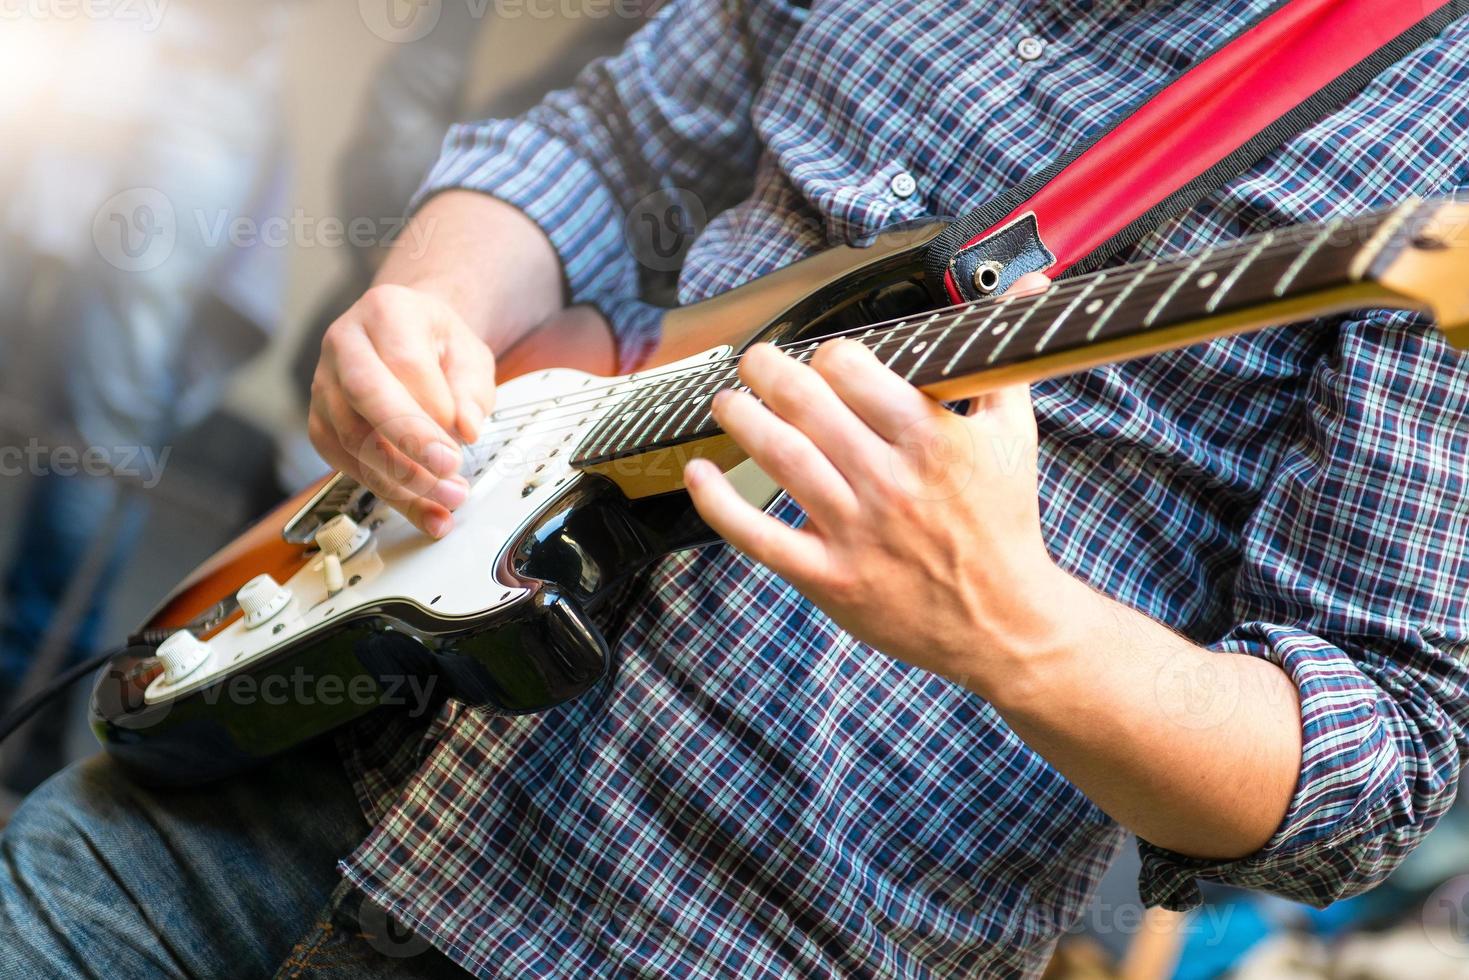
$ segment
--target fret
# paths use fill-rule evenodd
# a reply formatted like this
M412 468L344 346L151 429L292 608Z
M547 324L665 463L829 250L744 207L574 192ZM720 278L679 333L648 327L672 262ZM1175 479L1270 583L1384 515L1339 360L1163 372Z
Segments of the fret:
M986 362L993 364L1001 353L1015 336L1017 336L1028 320L1044 303L1046 294L1033 298L1024 314L1018 318L1012 329L1002 337L999 343L991 351Z
M612 425L615 416L605 415L594 425L581 443L580 450L584 456L599 455L606 442L607 431ZM608 400L615 406L618 401L613 397L616 393L616 387L608 391Z
M1297 256L1287 269L1281 280L1276 285L1272 293L1278 298L1282 297L1310 260L1343 223L1343 219L1337 218L1328 223L1323 229Z
M1182 274L1176 277L1144 318L1143 327L1152 327L1161 312L1200 266L1214 251L1213 247L1207 248L1186 267Z
M670 406L666 399L668 393L666 381L653 384L649 397L628 411L636 420L622 440L624 446L638 446L648 443L655 427L659 425L662 415Z
M950 333L975 311L975 305L971 304L962 313L949 319L944 328L924 352L922 356L912 367L906 376L910 380L915 377L921 367L936 349L940 347ZM999 310L995 310L980 328L981 332Z
M613 413L604 420L592 442L592 451L587 455L602 455L614 452L621 438L621 432L638 419L635 413L627 412L627 403L633 400L620 400L613 409Z
M891 339L895 339L899 331L907 326L907 321L899 321L873 349L875 355L877 347ZM903 342L899 343L892 355L883 362L885 367L891 367L892 361L902 354L911 338L911 336Z
M1245 271L1274 240L1274 231L1268 231L1260 239L1248 252L1241 262L1236 264L1207 302L1205 308L1207 312L1211 313L1215 312L1223 298L1241 277Z
M1042 352L1046 345L1055 335L1069 315L1107 278L1105 273L1097 273L1092 280L1066 307L1058 317L1053 320L1051 324L1035 345L1034 351L1038 354Z
M691 435L701 430L707 422L712 421L712 406L714 397L722 390L726 390L738 375L738 362L737 360L707 383L700 386L698 394L690 399L688 408L679 422L679 430L669 435Z
M868 348L876 356L878 349L891 340L896 339L897 331L908 324L906 320L897 323L894 327L882 331L876 342ZM861 335L864 342L874 334L878 332L876 327L867 330ZM899 344L898 350L901 351L903 345Z
M1093 325L1086 337L1087 342L1095 340L1105 325L1125 300L1158 266L1158 261L1150 260L1139 273L1135 275L1113 301L1103 314Z
M686 422L696 413L704 398L709 397L705 392L703 385L690 386L695 389L695 393L685 398L681 409L668 413L661 426L650 434L646 440L647 444L656 444L665 437L675 437L684 430Z
M1011 305L1012 300L1007 297L995 301L995 309L980 330L972 331L966 340L960 346L942 369L942 374L947 375L952 371L959 359L971 344L984 333L983 326L987 326L992 319Z
M1376 258L1409 217L1417 212L1420 202L1412 200L1394 209L1372 234L1353 260L1349 269L1349 274L1352 281L1359 281L1365 277Z
M939 319L939 314L934 313L912 332L902 350L911 351L915 354L919 354L928 349L928 341L924 337L924 330L932 327L934 320ZM888 357L886 366L892 369L893 363L899 357ZM916 345L914 341L918 341Z
M627 448L642 444L646 432L660 422L660 410L667 406L665 399L673 387L685 377L685 373L681 372L668 378L664 378L647 385L616 409L622 421L610 432L617 437L604 449L611 453L619 453Z

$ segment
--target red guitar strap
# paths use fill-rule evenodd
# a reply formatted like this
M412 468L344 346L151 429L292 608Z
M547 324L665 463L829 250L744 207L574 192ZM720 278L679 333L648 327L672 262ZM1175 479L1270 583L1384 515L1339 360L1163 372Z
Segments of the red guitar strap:
M1055 278L1069 271L1088 271L1137 241L1162 220L1182 212L1241 173L1292 136L1343 105L1377 75L1469 11L1469 0L1282 0L1248 26L1154 92L1100 126L1097 134L1025 183L955 222L930 246L925 264L930 283L942 282L949 302L971 301L1005 289L1025 272L1042 271Z

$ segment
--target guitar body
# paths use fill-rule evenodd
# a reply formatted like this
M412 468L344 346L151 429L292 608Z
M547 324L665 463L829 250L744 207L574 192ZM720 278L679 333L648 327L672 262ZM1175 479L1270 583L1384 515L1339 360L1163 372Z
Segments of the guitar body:
M651 378L685 365L722 362L757 340L790 343L924 310L930 303L918 255L941 225L883 235L865 248L840 248L821 253L714 299L668 312L661 347L644 373L613 380L549 365L588 323L587 311L570 311L565 325L552 324L537 334L537 344L506 354L496 412L466 464L472 494L456 514L456 530L438 542L425 538L388 506L337 474L289 500L200 567L168 597L98 677L91 702L91 726L107 751L143 781L194 784L224 777L389 704L417 713L432 712L446 697L512 714L544 710L586 694L609 674L610 652L593 619L614 589L660 556L715 541L681 488L680 473L689 451L655 453L612 467L573 468L573 450L597 421L639 399ZM761 506L774 502L779 490L722 437L693 450L720 461L745 496ZM312 535L338 513L348 515L363 539L356 551L341 559L335 584ZM286 589L281 606L262 622L248 627L235 593L262 573ZM203 643L184 676L167 677L158 647L171 635L184 630Z

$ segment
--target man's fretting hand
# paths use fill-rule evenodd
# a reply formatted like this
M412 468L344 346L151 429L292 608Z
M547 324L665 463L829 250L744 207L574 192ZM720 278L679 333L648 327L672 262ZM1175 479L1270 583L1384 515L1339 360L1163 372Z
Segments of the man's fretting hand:
M770 345L755 345L741 359L740 378L754 393L724 392L716 400L713 413L725 431L807 511L807 526L795 530L747 503L712 462L692 461L685 480L699 512L729 543L787 579L852 635L889 655L941 675L973 681L974 652L1002 630L1008 643L1037 626L1035 610L1059 575L1042 542L1037 495L1036 426L1027 387L1012 387L974 399L967 418L953 414L893 373L859 342L838 340L821 345L808 367ZM1044 276L1022 278L1017 290L1046 288ZM1029 592L1038 602L1016 601Z

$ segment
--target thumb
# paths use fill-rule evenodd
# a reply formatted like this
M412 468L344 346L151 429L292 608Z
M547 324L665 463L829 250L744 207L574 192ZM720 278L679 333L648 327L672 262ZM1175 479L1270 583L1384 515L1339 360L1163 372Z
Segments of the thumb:
M1042 292L1050 286L1052 280L1041 272L1031 272L1023 275L1007 290L1007 294L1020 295Z
M1003 420L1006 424L1034 430L1034 414L1029 383L1008 386L985 394L971 400L968 415L972 418L983 412L992 418ZM1043 292L1050 287L1052 280L1041 272L1023 274L1007 291L1007 295L1023 295Z

